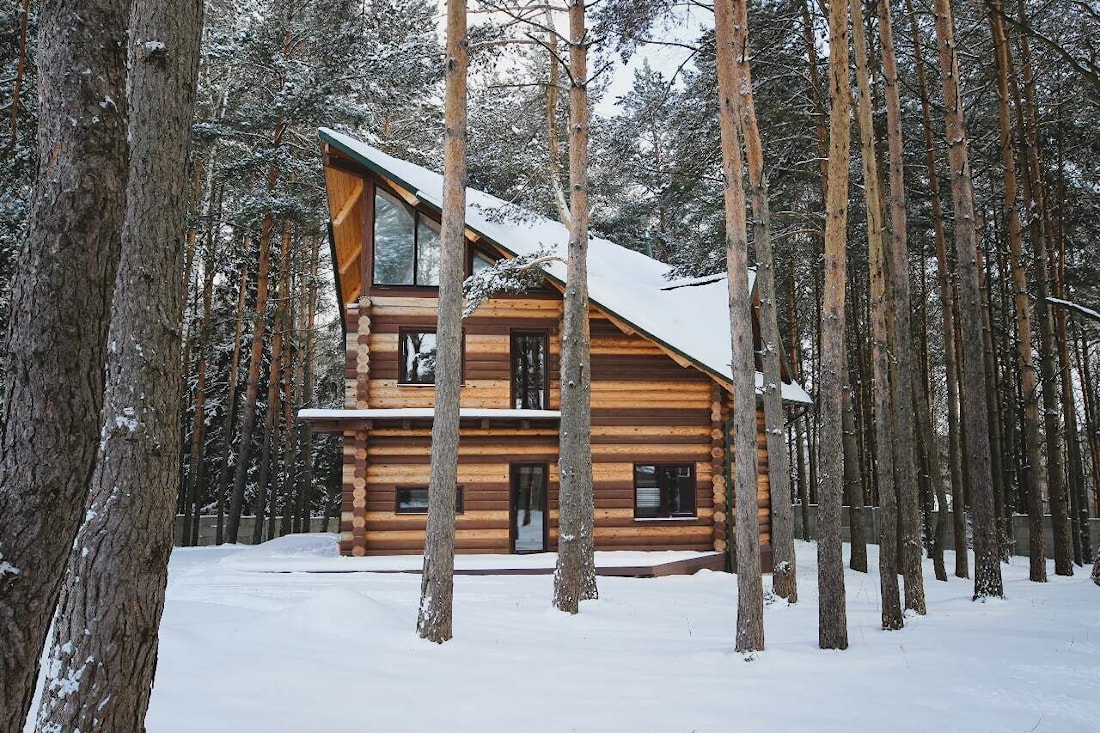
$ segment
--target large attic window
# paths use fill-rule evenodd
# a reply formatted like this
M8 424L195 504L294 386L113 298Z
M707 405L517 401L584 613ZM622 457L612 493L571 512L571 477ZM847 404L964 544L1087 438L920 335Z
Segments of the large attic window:
M440 238L438 224L427 216L411 209L394 196L376 186L374 209L374 253L373 282L377 285L400 285L439 286Z

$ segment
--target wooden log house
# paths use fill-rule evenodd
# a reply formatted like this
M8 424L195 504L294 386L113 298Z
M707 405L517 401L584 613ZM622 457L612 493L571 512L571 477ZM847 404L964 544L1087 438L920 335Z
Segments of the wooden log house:
M733 517L728 477L731 389L729 316L725 275L678 281L667 279L668 266L607 241L593 237L589 257L592 376L592 446L598 550L726 550ZM442 176L392 157L340 132L320 130L331 223L332 254L346 337L345 409L300 411L315 429L343 434L343 463L340 550L347 556L420 553L424 543L433 398L435 328ZM546 266L545 285L522 295L492 298L465 321L456 529L458 552L511 553L554 551L557 537L557 453L560 399L558 363L565 267L556 262ZM467 209L467 273L499 260L539 251L565 252L567 228L470 188ZM758 412L758 522L764 567L771 567L767 454L761 408ZM786 380L781 388L788 403L810 403L799 385Z

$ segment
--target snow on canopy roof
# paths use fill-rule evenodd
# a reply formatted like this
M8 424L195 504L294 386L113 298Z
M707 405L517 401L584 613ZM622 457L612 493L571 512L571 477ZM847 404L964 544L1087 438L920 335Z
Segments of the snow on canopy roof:
M669 279L670 266L604 239L591 236L588 257L589 297L593 304L712 375L732 384L732 355L726 275L675 281ZM515 257L546 250L565 259L569 238L568 229L559 222L535 214L489 194L468 187L466 217L467 228ZM324 127L319 130L321 139L416 196L421 201L439 211L442 207L443 176L420 166L395 158L348 135ZM813 401L799 385L791 381L782 385L782 395L785 401L809 404ZM553 261L543 268L552 279L563 285L566 278L566 265ZM756 371L756 388L760 393L764 376ZM749 281L752 288L756 272L750 270Z

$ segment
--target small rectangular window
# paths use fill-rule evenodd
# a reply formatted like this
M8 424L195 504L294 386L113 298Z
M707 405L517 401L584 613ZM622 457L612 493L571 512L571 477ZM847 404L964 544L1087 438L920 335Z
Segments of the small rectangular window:
M398 487L396 491L396 507L395 512L399 514L426 514L428 510L428 499L429 493L427 487ZM456 493L455 513L460 514L464 513L463 504L463 486L457 486Z
M512 399L514 409L548 409L549 399L548 337L545 332L513 332L511 337Z
M398 384L403 385L435 385L436 365L437 340L435 331L426 329L419 330L401 329L399 333L398 356ZM461 344L463 362L462 367L464 381L465 335L464 333Z
M635 464L634 469L635 503L635 518L657 518L696 517L696 507L695 496L696 490L695 469L693 464Z
M428 384L434 384L435 380L436 354L436 335L434 331L423 331L401 330L399 334L399 383L415 385Z

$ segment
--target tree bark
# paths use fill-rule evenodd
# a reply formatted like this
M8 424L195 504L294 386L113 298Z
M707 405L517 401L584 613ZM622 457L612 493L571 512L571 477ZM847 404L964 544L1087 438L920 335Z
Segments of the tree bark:
M889 263L877 157L874 141L866 40L864 32L861 5L858 1L851 5L852 27L858 94L856 108L860 137L866 211L870 286L874 383L876 460L881 514L879 534L879 562L882 629L898 630L904 625L898 581L899 567L899 485L901 475L912 468L897 460L904 449L899 430L900 425L898 403L905 397L891 381L890 357L891 299L887 288Z
M768 459L771 518L771 542L773 553L773 592L791 603L797 603L797 584L790 483L790 462L784 438L785 415L782 398L781 354L782 342L778 327L777 296L771 236L767 178L764 169L763 148L755 110L749 61L749 36L747 4L745 0L733 0L733 35L734 89L719 90L731 95L737 116L734 121L744 142L753 216L752 231L757 264L756 287L760 302L758 310L762 346L761 357L763 368L763 401ZM747 324L751 338L751 317ZM755 433L755 409L752 427Z
M945 370L947 391L949 486L952 497L952 511L955 558L955 576L962 578L970 577L966 538L964 484L959 404L957 349L954 295L948 261L944 217L942 209L927 79L922 48L922 40L911 0L906 0L906 11L910 22L921 101L922 123L925 151L925 164L930 186L929 193L937 261L937 276L943 324ZM940 522L946 521L941 507ZM937 532L945 532L945 527L937 526Z
M725 235L731 330L733 385L733 437L736 552L736 569L738 586L736 652L750 653L764 649L763 598L758 529L756 519L757 493L755 364L752 331L752 298L748 280L748 245L741 137L746 93L751 93L751 84L737 68L739 58L747 54L747 30L744 0L717 0L714 4L722 165L724 181Z
M1027 35L1020 35L1020 80L1012 79L1017 99L1017 122L1022 146L1026 152L1024 193L1028 206L1029 227L1034 253L1036 296L1036 317L1039 334L1039 367L1041 380L1047 465L1047 485L1052 523L1053 551L1056 575L1073 575L1072 543L1060 432L1059 378L1054 361L1057 347L1054 342L1053 321L1047 299L1050 293L1050 256L1052 237L1046 202L1046 196L1038 145L1038 114L1034 91L1034 81L1031 69ZM1019 11L1023 20L1026 3L1021 1Z
M1004 211L1008 229L1009 257L1012 271L1018 371L1023 402L1023 422L1026 462L1021 480L1028 499L1028 515L1030 579L1036 582L1047 582L1044 545L1043 490L1041 478L1040 434L1038 409L1039 393L1032 348L1032 334L1029 310L1026 268L1022 255L1021 222L1017 205L1016 157L1013 145L1009 104L1008 76L1012 61L1001 17L1001 0L990 0L989 21L996 52L997 84L1000 144L1004 177Z
M226 532L231 543L239 542L239 527L248 472L252 440L257 418L257 405L264 344L270 263L270 254L274 224L274 214L270 212L265 215L261 225L257 279L257 292L250 349L249 365L243 409L241 433ZM268 172L267 189L269 194L273 191L278 175L278 166L272 163ZM274 145L278 145L281 140L285 122L281 119L277 122Z
M252 535L252 544L260 544L264 539L265 515L269 515L267 539L273 539L276 504L276 489L278 482L278 457L281 403L280 385L286 328L285 313L285 303L288 295L289 259L292 226L289 219L283 219L279 261L279 272L275 287L274 297L276 305L273 324L268 371L264 437L257 483L257 496L253 513L255 518Z
M850 558L849 568L861 572L868 573L866 529L864 519L864 505L863 488L858 465L857 431L856 427L851 372L846 363L845 373L848 381L843 385L842 402L842 415L845 486L845 495L849 509Z
M6 333L6 384L0 423L0 640L0 731L21 731L32 700L42 649L57 600L69 551L80 527L100 437L104 358L125 208L128 150L126 134L126 33L129 22L129 1L109 0L92 4L64 0L40 6L37 60L39 84L37 185L25 241L16 258Z
M914 402L927 413L927 399L915 363L910 319L911 303L909 275L901 109L890 7L888 2L877 2L887 118L889 193L890 228L888 237L893 318L890 323L894 335L897 382L893 385L894 427L897 439L897 485L901 550L900 567L904 580L905 607L923 615L926 611L922 564L923 553L915 433L918 418L914 410ZM853 9L853 25L858 14Z
M110 329L102 436L85 521L73 545L57 615L37 725L37 731L80 730L143 731L156 666L158 638L172 541L174 503L179 489L180 327L184 303L177 275L182 264L188 152L195 93L203 6L200 0L166 4L150 0L134 0L130 28L130 166L122 249Z
M220 545L224 543L224 521L225 503L228 486L229 464L233 427L235 423L237 393L245 302L247 291L248 267L242 263L238 294L237 313L234 333L233 348L230 364L227 391L227 401L222 428L223 434L221 453L221 463L217 486L217 515L215 544Z
M820 487L818 540L819 646L824 649L846 649L848 645L841 526L843 486L842 416L841 411L844 357L846 258L846 233L848 198L848 170L850 155L849 125L851 104L848 74L849 48L847 17L849 0L833 0L829 8L829 87L831 99L825 241L824 294L820 326L821 338L821 383L819 405L822 423L819 450Z
M203 310L201 330L199 334L199 354L196 369L196 382L194 410L190 448L190 463L187 480L188 507L193 510L193 521L185 521L183 545L198 545L200 509L204 471L204 454L207 352L212 324L212 305L215 269L214 228L212 223L206 238L204 255ZM185 370L190 365L184 364Z
M309 272L309 283L306 289L303 354L302 359L302 405L309 407L313 404L314 340L313 330L315 326L318 289L318 274L320 243L320 235L315 231L312 238ZM312 450L313 438L310 422L300 421L298 427L297 449L299 454L300 469L298 473L296 496L297 505L294 532L310 532L313 485L313 457Z
M19 113L21 105L21 95L22 83L26 76L27 58L27 39L30 11L30 0L22 0L21 15L19 23L18 58L16 73L11 92L9 140L5 149L5 154L11 154L15 149L18 142L19 118Z
M1007 560L1006 550L1007 536L1003 512L1004 500L1004 483L1001 438L1001 416L997 396L1000 389L999 380L998 357L993 341L992 310L992 290L990 286L990 267L981 250L978 251L978 267L981 274L980 287L984 297L982 312L983 342L983 353L985 368L985 394L989 421L986 429L989 434L992 482L994 502L994 515L998 557Z
M985 398L985 382L977 244L978 236L975 219L973 185L961 92L950 0L934 0L935 26L943 91L948 158L952 181L952 196L955 215L955 243L960 295L959 307L961 335L963 414L965 422L965 438L973 528L975 559L974 598L1003 597L994 503L988 428L989 418Z
M570 134L569 138L570 202L569 238L561 352L561 420L559 442L559 525L558 558L554 578L553 607L569 613L578 613L580 600L593 599L597 594L594 560L594 504L591 451L590 330L588 315L587 257L589 212L588 195L588 153L589 129L587 51L589 42L585 25L585 5L583 0L569 0Z
M417 630L420 637L441 644L452 637L453 575L461 378L462 286L465 245L467 105L467 9L465 0L447 0L447 18L443 211L441 231L441 263L436 340L437 360L429 487L429 502Z

